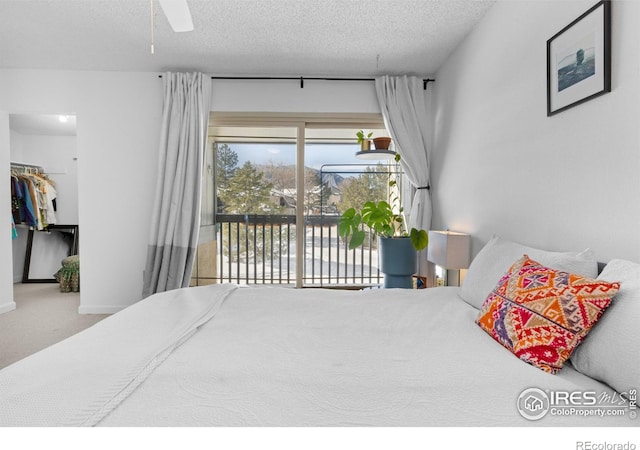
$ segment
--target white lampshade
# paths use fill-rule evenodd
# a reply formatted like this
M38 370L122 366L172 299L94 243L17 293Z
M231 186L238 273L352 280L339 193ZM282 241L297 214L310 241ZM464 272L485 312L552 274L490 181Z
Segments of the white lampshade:
M470 263L470 235L451 231L429 231L429 239L427 259L431 262L446 269L467 269Z

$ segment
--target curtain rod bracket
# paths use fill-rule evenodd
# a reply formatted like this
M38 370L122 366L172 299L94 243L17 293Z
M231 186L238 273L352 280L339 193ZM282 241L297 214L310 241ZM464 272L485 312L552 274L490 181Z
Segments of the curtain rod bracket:
M300 87L301 89L304 88L304 79L301 75L300 80Z
M435 80L433 79L423 79L423 90L427 90L427 86L429 82L435 82Z

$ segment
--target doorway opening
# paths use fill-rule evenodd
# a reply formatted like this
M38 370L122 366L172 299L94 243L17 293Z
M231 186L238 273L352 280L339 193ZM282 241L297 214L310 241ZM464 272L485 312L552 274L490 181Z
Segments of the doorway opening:
M58 284L63 259L78 254L79 243L77 162L76 117L71 114L9 114L12 222L12 256L14 291L17 284L47 283ZM79 276L73 290L79 290Z

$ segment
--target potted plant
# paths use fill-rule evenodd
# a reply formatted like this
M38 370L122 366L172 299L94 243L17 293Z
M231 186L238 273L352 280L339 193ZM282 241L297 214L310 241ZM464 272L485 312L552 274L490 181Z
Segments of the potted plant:
M371 142L370 140L371 136L372 138L373 132L370 132L366 135L364 130L360 130L356 133L357 139L357 143L361 145L361 150L365 151L370 149Z
M376 150L389 150L390 145L392 139L389 137L375 137L377 138L373 138L373 143Z
M74 255L66 258L62 261L62 266L54 276L59 283L61 292L79 292L79 263L78 256Z
M413 228L407 232L403 215L403 208L399 208L395 212L389 202L383 201L366 201L359 212L354 208L349 208L341 215L338 225L338 235L348 241L349 249L354 249L363 244L366 236L363 226L379 237L380 261L380 270L385 275L384 282L384 288L411 288L413 284L412 276L416 273L417 252L427 247L428 243L428 235L426 231ZM396 187L397 181L393 180L389 182L391 188ZM400 159L399 153L395 158L397 163Z

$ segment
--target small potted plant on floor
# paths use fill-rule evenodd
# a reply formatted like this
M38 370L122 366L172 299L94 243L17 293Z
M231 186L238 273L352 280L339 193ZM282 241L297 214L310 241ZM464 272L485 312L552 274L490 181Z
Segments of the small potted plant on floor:
M79 260L77 255L66 257L62 262L62 266L54 276L59 283L61 292L79 292Z
M426 231L413 228L409 231L406 230L402 207L396 213L388 201L366 201L359 212L354 208L349 208L341 215L338 225L338 235L348 241L349 249L354 249L363 244L366 234L363 225L379 237L380 261L380 269L384 276L384 288L411 288L413 284L412 276L416 272L417 252L427 247L428 243L428 235ZM396 187L396 180L389 182L391 188ZM396 154L396 162L400 161L400 155Z

